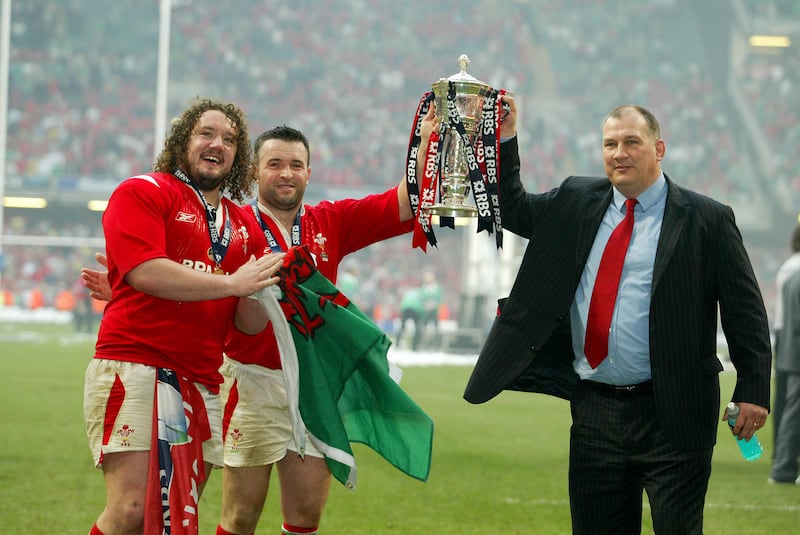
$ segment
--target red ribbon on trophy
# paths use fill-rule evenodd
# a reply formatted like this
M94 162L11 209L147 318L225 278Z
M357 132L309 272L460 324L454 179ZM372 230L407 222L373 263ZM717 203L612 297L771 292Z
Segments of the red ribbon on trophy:
M455 217L478 217L478 231L495 232L497 248L502 247L502 229L499 202L498 171L499 139L503 90L496 90L466 73L468 58L463 54L459 59L461 72L446 79L441 79L433 85L433 91L424 94L418 104L407 153L406 172L409 199L416 218L412 246L426 250L428 243L436 247L436 239L432 225L432 216L439 216L440 226L454 228ZM434 132L427 147L421 148L421 124L433 101L436 107L436 117L439 122L438 132ZM425 151L421 177L417 177L417 162L421 149ZM466 204L471 190L475 205Z

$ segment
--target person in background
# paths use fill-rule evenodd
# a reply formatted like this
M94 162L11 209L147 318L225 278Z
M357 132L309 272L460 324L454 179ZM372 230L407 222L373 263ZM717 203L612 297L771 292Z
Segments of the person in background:
M224 454L222 515L216 534L250 535L255 531L266 499L273 466L277 466L283 517L282 534L316 534L329 492L331 473L323 456L308 439L302 457L293 439L280 355L272 329L269 325L262 333L251 337L234 328L229 332L222 369L227 433ZM335 284L339 264L346 255L376 242L412 231L413 217L405 179L387 191L358 200L348 199L309 205L302 202L311 174L309 142L303 133L284 124L263 133L254 142L254 158L250 176L258 185L258 197L248 209L272 248L286 252L290 247L307 246L319 272Z
M782 386L780 403L781 407L781 419L775 441L774 453L771 472L768 483L773 484L795 484L799 483L800 467L797 460L800 455L800 271L796 271L782 282L782 315L775 355L775 370Z
M772 414L773 444L777 444L779 431L786 395L786 384L787 376L777 367L777 356L780 350L781 332L784 324L783 291L784 284L792 275L800 270L800 224L796 224L791 236L790 245L792 253L781 265L776 273L775 282L776 292L773 325L774 352L776 359L773 393ZM772 456L774 460L777 449L773 448Z
M411 322L412 334L412 338L411 347L412 351L417 351L421 340L426 312L423 291L423 287L413 286L405 289L402 295L399 307L400 311L399 326L396 337L398 345L401 343L403 336L406 331L407 324Z
M504 227L530 241L509 297L503 302L463 394L470 403L484 403L506 389L548 393L570 400L572 418L569 461L569 491L573 533L598 535L641 532L643 491L647 493L655 534L702 534L704 504L720 417L720 363L716 345L718 312L738 379L731 399L742 408L732 433L747 440L766 422L769 406L771 355L769 325L761 294L731 208L677 184L661 170L666 148L656 117L641 105L623 105L610 112L602 123L602 156L607 178L571 176L553 190L539 194L526 192L522 186L516 130L517 110L514 97L503 97L510 110L502 122L500 160L500 207ZM423 126L425 142L436 125L430 112Z
M75 300L75 305L73 311L73 319L76 333L82 333L89 334L95 332L95 316L93 308L92 298L86 290L83 280L80 277L73 286L71 290Z
M107 504L90 531L91 535L121 535L161 532L167 521L190 528L197 525L197 500L212 466L222 466L220 374L225 337L235 322L252 334L266 326L266 313L251 295L275 283L284 254L272 254L260 229L249 215L224 194L241 201L250 189L246 173L252 156L244 114L235 104L203 99L191 104L172 125L152 172L123 180L110 197L103 219L107 256L108 301L98 335L95 355L86 370L84 404L86 430L95 465L103 470ZM97 298L98 271L84 269L81 276ZM156 423L163 423L165 437L154 429Z
M423 302L425 311L422 323L423 328L430 324L434 333L438 330L439 322L439 315L443 297L442 290L435 277L435 274L431 271L425 271L423 275L423 283L421 289Z
M361 310L367 312L369 311L369 304L364 300L360 294L360 279L357 267L352 261L338 274L336 286L352 302Z

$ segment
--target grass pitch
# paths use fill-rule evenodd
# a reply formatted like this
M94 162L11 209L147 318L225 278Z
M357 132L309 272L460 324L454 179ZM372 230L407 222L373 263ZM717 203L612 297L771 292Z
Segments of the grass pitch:
M435 421L433 464L429 480L424 483L406 477L364 446L355 445L359 474L358 489L350 492L334 481L320 532L329 535L440 533L457 535L510 534L566 534L571 533L567 489L569 410L567 402L546 396L507 392L485 405L472 406L460 398L471 367L405 367L402 386ZM105 498L101 472L93 468L84 433L82 409L83 373L93 353L93 340L73 335L70 326L0 324L0 394L5 410L0 422L0 513L4 533L51 534L86 534L103 507ZM800 533L800 487L766 485L770 467L771 421L758 435L767 450L760 460L751 463L743 461L726 427L721 425L705 512L706 534L785 535ZM200 502L201 535L213 534L219 517L221 474L215 471ZM257 532L265 534L279 532L280 521L276 476ZM723 373L723 400L729 399L735 378L732 373ZM646 505L643 534L653 533Z

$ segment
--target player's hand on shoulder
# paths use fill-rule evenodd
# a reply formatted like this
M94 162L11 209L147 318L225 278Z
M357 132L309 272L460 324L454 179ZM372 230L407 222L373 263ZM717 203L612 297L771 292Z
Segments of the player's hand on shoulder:
M243 297L253 294L266 287L276 284L279 280L277 273L282 265L286 253L272 253L261 256L258 260L253 254L250 259L236 270L231 276L231 282L233 286L232 294L236 296Z

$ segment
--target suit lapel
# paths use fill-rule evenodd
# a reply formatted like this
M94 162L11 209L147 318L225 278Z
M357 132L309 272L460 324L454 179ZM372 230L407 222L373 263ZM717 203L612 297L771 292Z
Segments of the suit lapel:
M668 186L668 190L663 220L655 260L651 293L655 290L666 268L684 229L689 206L677 186L665 175Z

